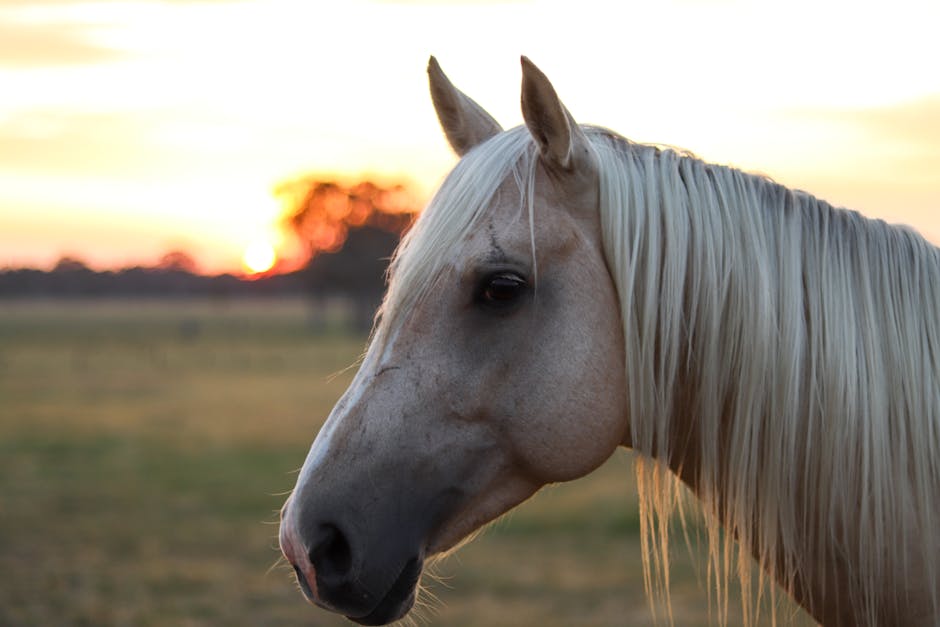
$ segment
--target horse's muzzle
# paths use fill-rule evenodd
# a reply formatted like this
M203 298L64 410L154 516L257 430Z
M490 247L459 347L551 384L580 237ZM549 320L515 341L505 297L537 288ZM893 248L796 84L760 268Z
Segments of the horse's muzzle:
M342 614L354 622L365 625L382 625L402 618L414 604L417 585L424 563L420 556L394 560L390 563L376 563L370 559L371 576L361 569L362 560L355 560L351 540L338 525L330 523L306 524L301 526L309 532L300 534L289 503L283 508L279 539L282 552L294 570L299 584L306 598L319 607ZM374 572L385 573L397 573L394 579L384 577L375 582Z

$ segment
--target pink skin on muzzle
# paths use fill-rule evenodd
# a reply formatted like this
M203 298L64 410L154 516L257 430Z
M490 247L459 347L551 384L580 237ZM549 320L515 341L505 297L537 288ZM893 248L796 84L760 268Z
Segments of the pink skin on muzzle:
M282 553L292 567L306 582L312 601L316 602L318 598L315 570L307 552L299 538L293 517L289 515L289 508L291 501L288 499L281 511L281 520L279 532L279 544Z

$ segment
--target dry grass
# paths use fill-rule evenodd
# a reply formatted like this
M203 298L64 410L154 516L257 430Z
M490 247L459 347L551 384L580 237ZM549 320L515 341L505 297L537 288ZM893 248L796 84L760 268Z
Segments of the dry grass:
M338 332L312 334L304 303L34 303L0 304L0 625L341 625L347 623L304 604L286 567L268 568L276 561L276 513L319 425L352 376L352 370L330 377L357 359L364 340ZM635 495L626 454L618 456L589 478L545 491L436 569L443 581L427 583L442 604L423 612L426 623L437 625L618 625L651 623L642 590ZM707 601L684 549L678 546L673 590L677 625L707 624Z

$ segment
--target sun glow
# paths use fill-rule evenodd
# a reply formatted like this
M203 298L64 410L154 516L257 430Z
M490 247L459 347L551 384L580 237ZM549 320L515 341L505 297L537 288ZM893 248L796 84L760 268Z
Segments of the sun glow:
M245 249L242 258L242 262L245 268L252 274L260 274L268 271L274 266L277 261L277 255L272 245L267 240L257 240L249 244Z

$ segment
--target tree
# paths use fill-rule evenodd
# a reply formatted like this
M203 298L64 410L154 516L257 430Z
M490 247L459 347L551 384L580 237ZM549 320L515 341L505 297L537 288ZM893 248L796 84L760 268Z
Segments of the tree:
M192 256L187 252L180 250L171 250L163 255L160 259L156 267L159 270L185 272L185 273L194 274L198 273L198 265Z
M399 236L407 229L417 212L418 202L403 184L395 184L385 187L370 181L363 181L350 185L308 177L284 183L277 188L275 193L285 199L289 207L287 222L291 229L307 247L311 258L322 252L335 252L341 248L349 230L369 226L377 228Z
M308 177L281 185L276 191L290 206L285 222L306 247L309 258L303 274L313 297L341 296L347 298L354 307L354 324L361 330L368 330L385 288L385 276L389 260L401 236L412 223L420 205L414 195L403 185L382 186L370 181L363 181L350 185Z
M85 262L78 258L70 255L63 255L57 262L53 269L53 272L69 273L84 272L90 272L89 268Z

